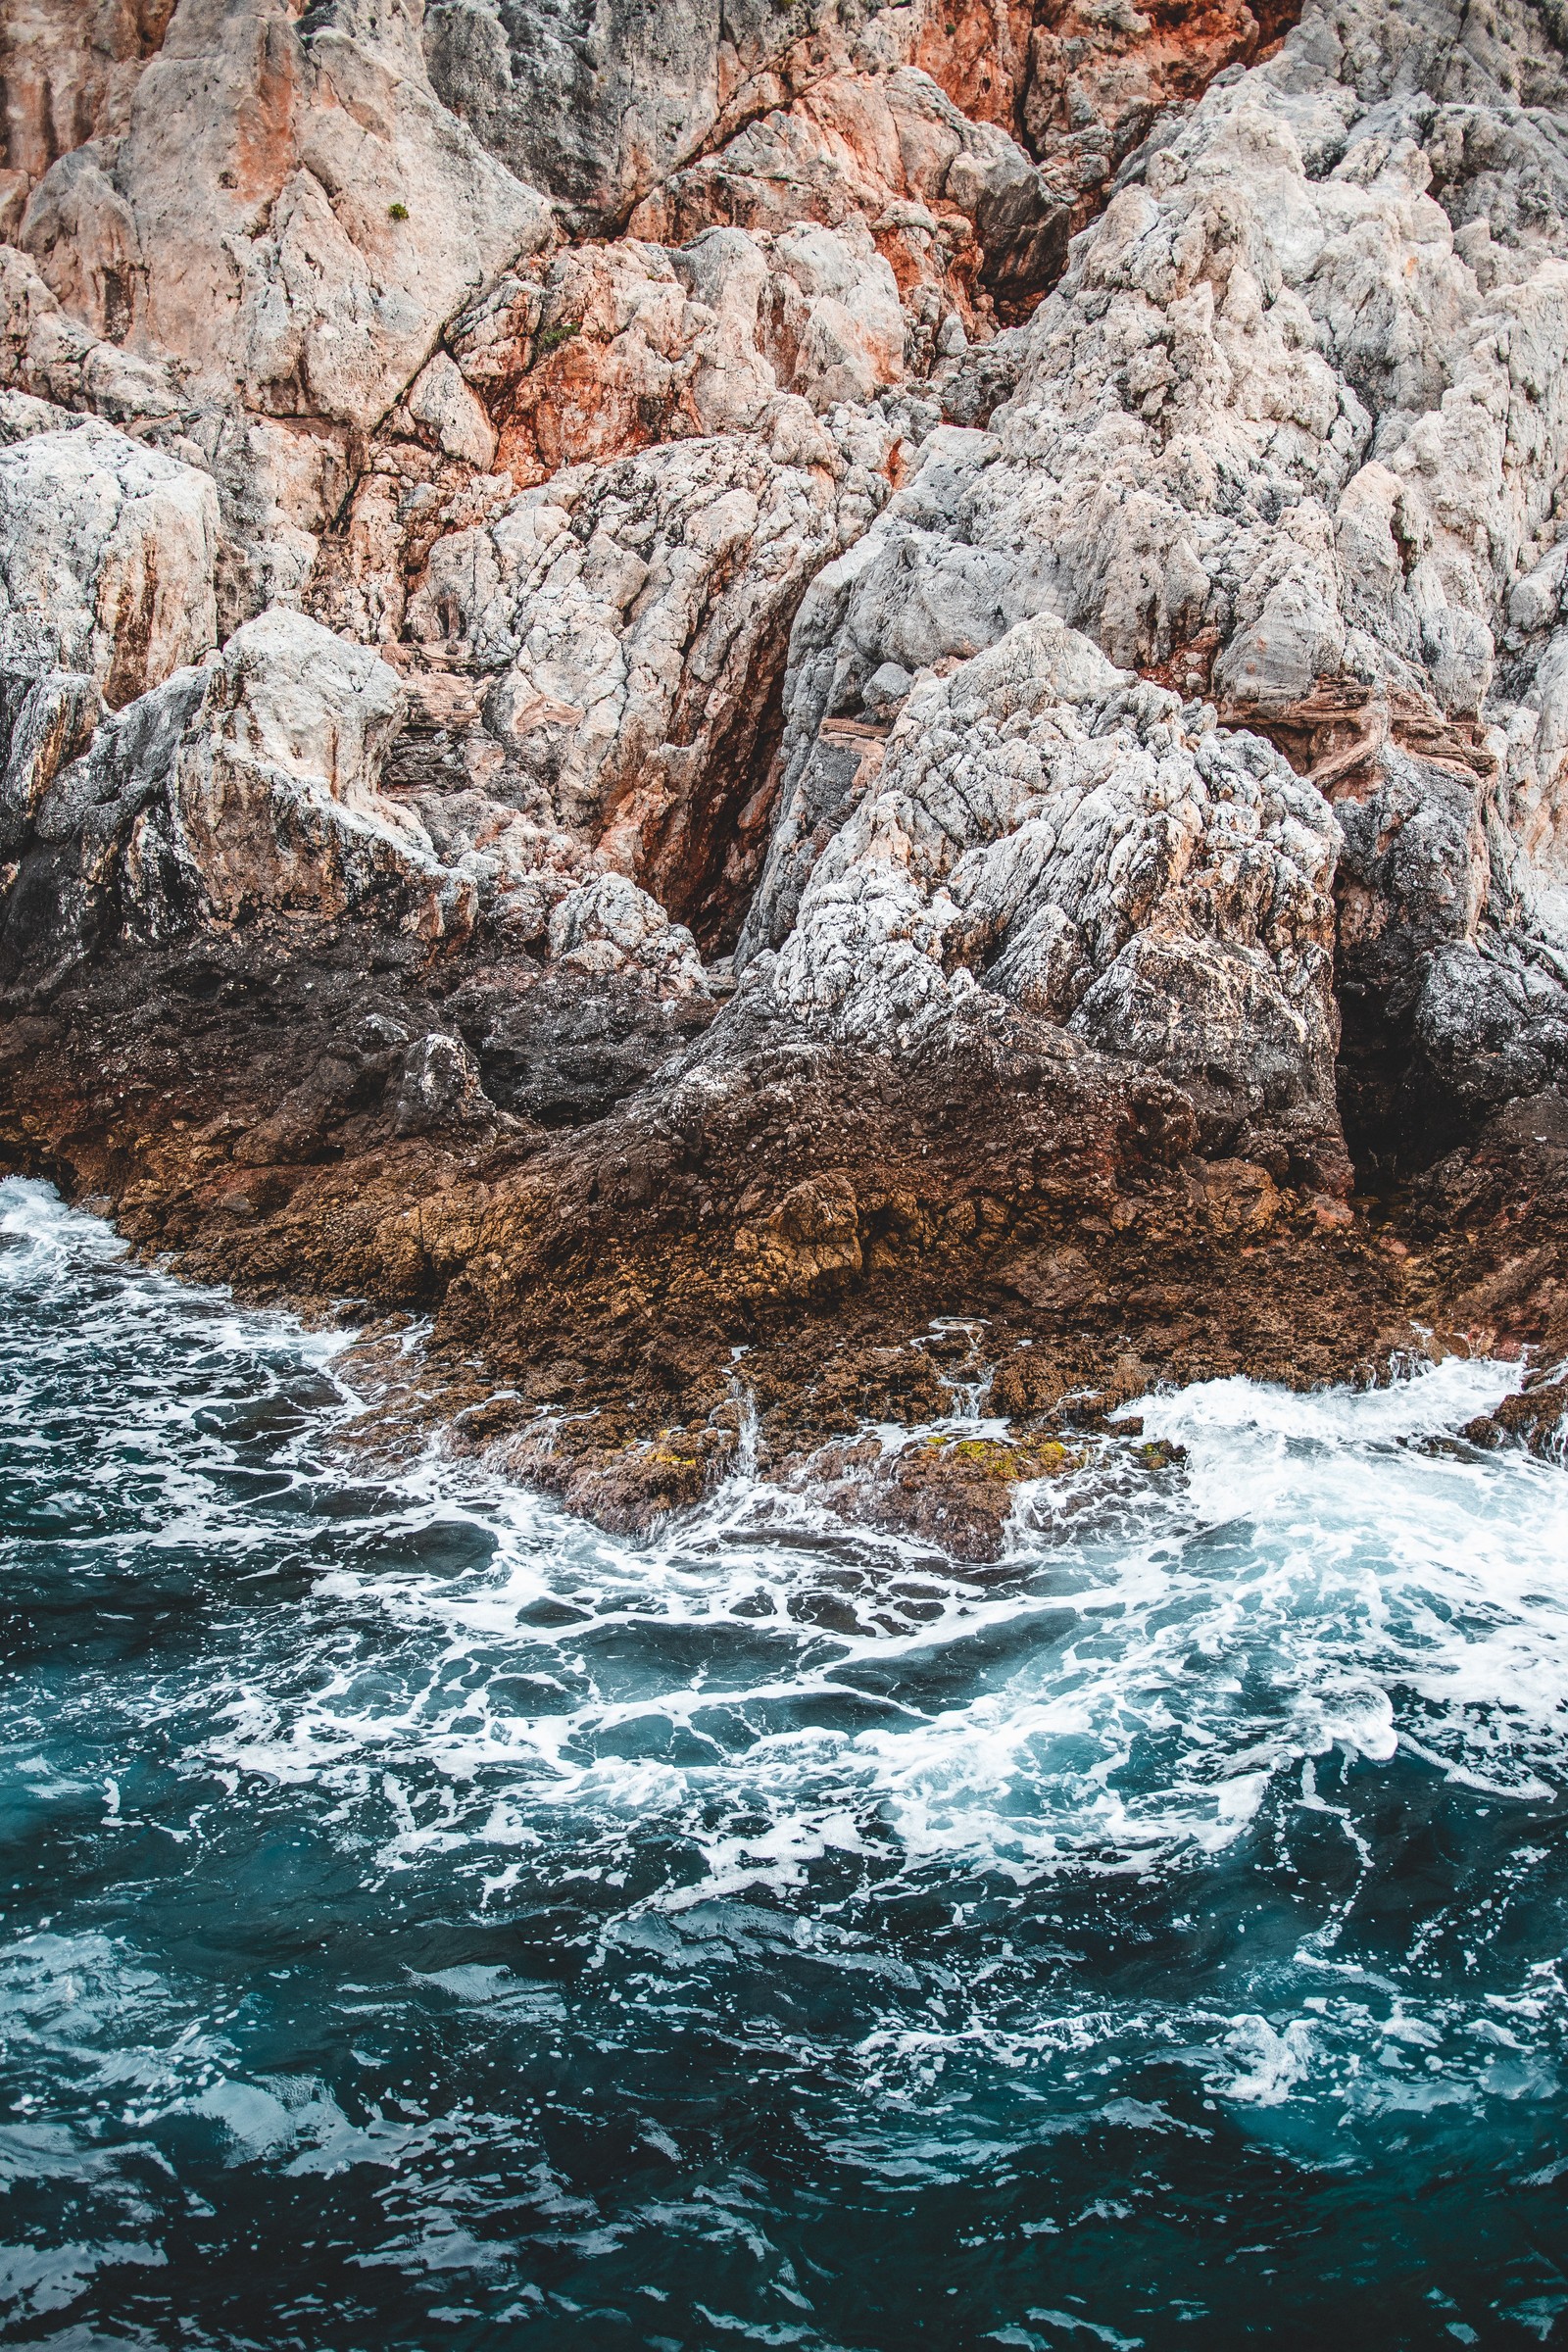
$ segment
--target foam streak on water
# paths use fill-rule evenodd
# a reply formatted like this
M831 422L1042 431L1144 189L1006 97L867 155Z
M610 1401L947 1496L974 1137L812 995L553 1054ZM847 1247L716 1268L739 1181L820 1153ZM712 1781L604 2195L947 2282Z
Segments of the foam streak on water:
M1114 1453L1022 1496L1008 1557L982 1570L858 1532L747 1478L648 1545L624 1545L437 1454L395 1481L355 1478L330 1441L353 1407L341 1343L167 1282L39 1185L0 1185L5 1748L0 1768L0 2320L7 2342L98 2346L858 2347L1527 2344L1568 2340L1563 1971L1568 1698L1568 1478L1558 1466L1434 1446L1509 1388L1509 1367L1450 1361L1370 1394L1295 1396L1232 1380L1145 1402L1146 1427L1188 1452L1153 1477Z

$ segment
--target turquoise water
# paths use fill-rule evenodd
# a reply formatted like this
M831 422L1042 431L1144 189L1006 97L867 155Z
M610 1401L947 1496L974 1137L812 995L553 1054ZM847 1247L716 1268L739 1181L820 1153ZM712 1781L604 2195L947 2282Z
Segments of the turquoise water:
M748 1480L646 1547L618 1543L436 1455L397 1481L357 1480L325 1442L352 1407L340 1345L134 1267L103 1225L18 1181L0 1187L5 1721L0 1811L0 2311L8 2343L105 2346L681 2348L1433 2346L1568 2341L1563 1967L1568 1757L1568 1478L1554 1465L1426 1449L1511 1385L1506 1366L1450 1363L1378 1393L1299 1398L1231 1381L1151 1402L1146 1419L1188 1456L1152 1480L1105 1459L1023 1504L1008 1557L982 1571L856 1533Z

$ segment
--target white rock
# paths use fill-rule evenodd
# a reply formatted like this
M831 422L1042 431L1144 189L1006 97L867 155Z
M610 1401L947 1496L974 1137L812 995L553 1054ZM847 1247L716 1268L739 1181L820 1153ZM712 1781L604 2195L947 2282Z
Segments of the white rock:
M838 474L777 462L755 438L679 441L610 466L572 468L512 501L490 521L437 540L408 614L415 641L491 676L482 722L500 762L485 789L538 822L579 834L670 905L699 884L710 855L705 831L727 807L737 816L757 791L754 750L799 599L814 568L865 524L886 483L864 460L886 453L885 432L860 453L828 443Z
M206 920L231 922L262 912L340 913L383 892L396 904L413 889L434 890L442 873L421 826L377 791L381 760L403 718L403 695L395 674L370 652L348 644L298 613L279 609L237 630L214 667L200 719L187 728L162 802L139 818L127 855L133 893L172 862Z
M838 633L858 648L852 663L908 658L904 575L921 573L920 609L933 617L920 656L967 655L1030 610L1054 610L1122 663L1150 665L1207 631L1222 643L1218 678L1234 696L1266 703L1295 698L1352 654L1404 685L1423 681L1425 617L1451 608L1496 632L1519 556L1544 521L1568 450L1568 264L1544 251L1521 282L1482 293L1405 143L1379 147L1354 89L1330 86L1367 123L1333 175L1308 176L1298 132L1306 27L1274 62L1206 96L1177 139L1077 242L1066 279L1035 316L1020 391L984 435L945 442L889 505ZM1393 492L1405 557L1381 584L1346 571L1336 549L1336 514L1364 505L1357 483L1380 412L1408 419L1376 462Z
M414 423L425 427L448 456L464 459L485 470L494 460L498 436L485 412L448 354L440 351L426 365L408 393L406 405Z
M807 399L815 411L824 412L839 402L864 402L883 387L900 381L904 371L905 321L893 270L861 224L852 223L837 231L810 223L792 227L772 240L770 256L777 290L772 328L775 364L781 382Z
M56 775L36 814L42 841L75 845L84 906L108 884L120 918L140 937L170 936L193 922L219 926L276 916L334 917L377 899L389 918L412 914L438 928L446 875L419 824L378 792L381 763L404 713L403 694L395 674L367 650L348 644L296 612L277 609L241 628L201 665L181 669L101 725L87 755Z
M112 707L129 701L210 648L216 633L214 579L218 535L218 501L211 478L93 419L70 429L34 433L0 452L0 663L35 673L56 668L84 672L96 680Z
M934 432L866 538L816 576L792 639L781 799L765 877L743 939L742 960L773 946L796 1001L863 1034L896 1026L952 981L965 908L867 835L907 830L888 797L916 710L936 709L917 687L880 773L853 726L875 711L879 668L967 665L1031 615L1055 614L1126 667L1168 665L1190 694L1212 686L1229 718L1282 724L1328 681L1368 706L1368 758L1388 789L1356 818L1350 886L1389 935L1388 972L1446 936L1472 951L1485 922L1507 961L1506 928L1568 863L1568 765L1556 721L1554 505L1568 465L1568 238L1559 205L1525 214L1496 155L1561 177L1550 139L1495 92L1523 74L1568 102L1563 60L1531 13L1504 0L1493 34L1453 20L1440 0L1398 13L1345 0L1308 11L1273 61L1216 86L1075 244L1066 275L1028 327L1019 389L983 432ZM1124 966L1082 965L1066 933L1102 885L1078 867L1036 930L1009 943L996 978L1037 970L1047 1000L1096 972L1070 1018L1106 1046L1200 1068L1206 1046L1179 1047L1165 1019L1169 956L1129 936ZM1190 1038L1267 1026L1268 975L1211 972L1204 1013L1195 949ZM1507 676L1527 714L1511 726L1506 779L1494 790L1483 745L1460 732L1486 710L1508 629L1536 633ZM1321 1092L1329 1005L1321 971L1316 1010L1281 980L1292 1020L1266 1052ZM1209 936L1228 953L1287 965L1227 884ZM822 872L838 911L824 929L811 864L837 832ZM1311 797L1280 774L1270 790L1306 824ZM1493 887L1504 865L1516 876L1506 902ZM1416 727L1400 751L1391 710ZM1446 211L1431 197L1437 156ZM1217 821L1196 795L1204 839Z
M598 977L613 975L631 978L667 998L707 994L702 964L690 932L671 920L660 904L621 874L609 872L572 891L556 905L549 922L549 945L552 960Z
M773 993L800 1017L838 1041L886 1041L939 1024L976 985L1111 1051L1129 1054L1227 1104L1234 1119L1289 1114L1334 1129L1333 868L1340 835L1329 807L1257 738L1188 731L1178 697L1118 672L1086 638L1045 615L1021 624L950 676L915 687L852 813L815 865L772 972Z
M551 240L549 207L482 149L430 90L414 0L347 0L305 38L282 0L180 0L162 46L137 78L122 131L53 165L30 196L21 239L66 309L90 329L150 360L172 355L212 397L238 389L252 408L321 416L363 428L376 424L425 364L441 323L519 254Z

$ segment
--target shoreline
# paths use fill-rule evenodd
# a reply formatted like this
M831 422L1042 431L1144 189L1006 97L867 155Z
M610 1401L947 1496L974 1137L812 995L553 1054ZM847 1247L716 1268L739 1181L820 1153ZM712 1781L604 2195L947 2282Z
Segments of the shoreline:
M420 962L367 980L340 938L335 968L318 940L266 963L266 1019L254 1007L264 962L253 940L229 958L237 1006L212 986L215 946L109 957L0 1028L7 1102L0 1163L104 1204L131 1246L180 1277L224 1283L244 1301L365 1326L368 1347L399 1314L428 1315L417 1420L612 1531L636 1534L713 1490L749 1442L765 1471L977 1559L994 1556L1018 1480L1071 1464L1075 1446L1152 1388L1240 1374L1299 1389L1381 1380L1400 1352L1517 1354L1535 1367L1476 1439L1553 1450L1568 1352L1568 1105L1558 1094L1516 1105L1396 1195L1346 1200L1277 1182L1257 1161L1200 1155L1150 1094L1130 1112L1126 1079L1084 1054L1048 1064L1030 1041L978 1036L967 1095L955 1096L955 1058L830 1054L768 1030L729 1041L720 1083L662 1007L594 995L606 1053L640 1024L666 1053L619 1102L564 1130L502 1111L476 1082L410 1119L406 1072L412 1036L464 1056L464 996L502 988L499 968ZM984 1385L995 1435L871 1456L867 1429L930 1425L957 1387ZM580 1024L584 1002L522 996L538 1034Z

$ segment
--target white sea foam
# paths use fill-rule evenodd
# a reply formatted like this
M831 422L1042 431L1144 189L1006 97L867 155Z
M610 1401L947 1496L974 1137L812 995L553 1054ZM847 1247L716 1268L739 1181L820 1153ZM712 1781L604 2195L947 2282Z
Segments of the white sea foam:
M899 1543L847 1535L811 1502L741 1480L650 1544L630 1545L573 1524L551 1505L427 1457L404 1476L400 1511L376 1516L377 1550L474 1532L483 1564L457 1572L342 1564L319 1576L303 1615L301 1656L213 1694L210 1761L290 1782L321 1778L394 1815L377 1850L399 1867L432 1844L507 1845L539 1806L622 1833L661 1813L706 1846L714 1886L793 1882L832 1839L892 1839L908 1866L958 1860L1019 1878L1094 1852L1117 1869L1220 1848L1244 1833L1277 1777L1333 1748L1385 1760L1400 1740L1475 1787L1537 1796L1561 1786L1568 1673L1568 1488L1557 1470L1514 1457L1443 1458L1416 1447L1495 1402L1516 1377L1509 1366L1450 1358L1379 1389L1301 1396L1237 1379L1143 1400L1147 1428L1188 1449L1182 1472L1133 1485L1100 1465L1041 1492L1001 1571L965 1572ZM114 1239L32 1185L1 1192L0 1232L26 1245L9 1258L115 1265ZM191 1297L156 1275L122 1267L100 1315L190 1327ZM177 1546L216 1532L200 1462L167 1481L159 1541ZM276 1348L277 1319L239 1313L206 1294L208 1356ZM710 1826L714 1807L765 1808L775 1828L744 1839ZM385 1623L392 1656L377 1661L341 1630L368 1608ZM126 1407L142 1442L164 1411L161 1366ZM289 1333L292 1348L325 1365L340 1340ZM394 1800L388 1769L431 1776ZM889 1693L895 1674L927 1693L918 1707ZM244 1546L252 1531L222 1513L223 1540ZM569 1623L537 1622L548 1603L568 1605Z
M1453 1427L1505 1391L1506 1366L1444 1365L1383 1392L1304 1398L1230 1382L1149 1404L1152 1424L1189 1448L1183 1476L1096 1509L1089 1472L1069 1511L990 1575L946 1568L860 1538L835 1551L824 1514L760 1487L646 1548L584 1533L536 1500L476 1490L462 1503L428 1467L407 1524L436 1528L468 1511L497 1536L496 1556L474 1577L339 1571L317 1588L321 1600L371 1606L405 1636L437 1642L447 1678L362 1698L360 1663L314 1675L308 1692L259 1684L215 1709L214 1754L248 1771L351 1779L367 1758L416 1760L437 1776L381 1850L405 1865L429 1841L507 1841L534 1807L592 1817L608 1832L664 1815L706 1845L714 1886L793 1882L828 1844L892 1838L910 1868L941 1858L1024 1877L1094 1851L1117 1869L1222 1847L1245 1831L1277 1777L1333 1748L1386 1760L1401 1738L1476 1787L1539 1795L1561 1785L1560 1704L1568 1689L1568 1501L1555 1472L1518 1460L1432 1458L1405 1441ZM765 1808L775 1829L739 1839L695 1825L719 1803ZM528 1704L493 1687L497 1671L521 1655L529 1668ZM924 1707L882 1696L894 1670L931 1690ZM554 1629L527 1621L551 1597L584 1613ZM824 1596L834 1601L830 1631L809 1623ZM1138 1769L1152 1742L1159 1769Z

